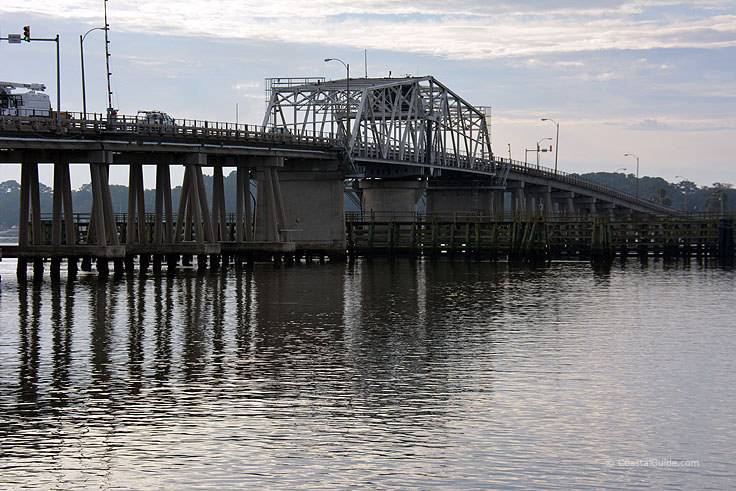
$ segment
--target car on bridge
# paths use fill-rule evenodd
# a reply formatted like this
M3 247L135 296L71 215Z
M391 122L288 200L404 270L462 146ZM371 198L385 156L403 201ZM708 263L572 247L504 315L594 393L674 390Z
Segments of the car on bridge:
M155 125L169 126L174 125L174 119L166 113L161 111L154 110L146 111L140 110L137 114L137 120L139 123Z

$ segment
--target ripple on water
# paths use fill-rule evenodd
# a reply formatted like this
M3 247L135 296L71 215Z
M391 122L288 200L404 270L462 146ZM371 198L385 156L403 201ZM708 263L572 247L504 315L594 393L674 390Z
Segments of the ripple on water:
M201 274L189 269L158 278L133 276L105 282L84 274L78 280L18 285L9 260L0 264L0 437L0 484L13 488L287 488L514 488L564 489L588 487L726 488L732 485L735 389L733 318L734 272L700 267L627 264L599 274L583 263L557 263L547 267L439 261L379 261L278 268L260 264L254 269ZM645 460L699 460L698 467L641 466Z

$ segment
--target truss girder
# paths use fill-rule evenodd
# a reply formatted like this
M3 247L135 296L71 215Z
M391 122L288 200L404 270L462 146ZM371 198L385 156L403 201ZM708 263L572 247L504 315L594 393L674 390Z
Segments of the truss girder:
M265 131L286 132L302 135L330 136L342 142L352 159L358 161L392 161L468 170L495 175L496 171L485 115L432 77L410 77L412 78L354 79L346 80L273 88L263 125Z

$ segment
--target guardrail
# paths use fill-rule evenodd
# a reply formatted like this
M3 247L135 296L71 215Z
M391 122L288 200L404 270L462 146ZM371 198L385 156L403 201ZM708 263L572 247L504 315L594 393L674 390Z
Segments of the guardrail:
M36 134L49 133L66 137L75 135L91 137L111 136L150 137L167 140L199 139L223 141L238 143L249 141L327 148L337 148L342 142L330 134L305 134L295 135L284 132L261 131L260 126L236 123L207 121L203 120L175 119L172 124L153 124L142 120L135 116L121 115L111 118L98 114L87 113L86 118L80 113L65 112L62 116L58 125L56 118L39 116L32 117L22 116L0 116L0 131L4 132L21 133L28 132Z
M641 206L667 213L679 212L679 210L657 203L637 197L633 195L577 177L573 177L570 173L543 167L534 167L523 164L517 161L511 161L511 170L523 173L529 175L552 179L570 184L593 191L598 192L630 202L636 203ZM498 159L502 161L505 159Z
M121 115L110 118L98 113L88 113L62 112L59 125L55 117L43 116L0 116L0 132L23 133L52 133L56 135L70 136L107 137L111 136L148 137L163 140L179 141L192 139L240 144L245 143L276 144L336 149L345 148L344 138L333 134L312 133L305 131L295 134L283 131L261 131L259 126L239 123L217 122L202 120L174 119L172 124L151 124L135 116ZM493 176L511 170L548 179L552 179L613 197L664 213L672 213L678 210L622 192L618 190L576 177L568 173L543 167L533 167L519 161L495 157L492 161L459 153L449 155L434 164L451 169L481 171ZM376 145L363 145L355 158L378 158L381 153ZM389 149L390 156L398 162L417 162L418 157L412 152L399 159L401 153L399 147ZM498 182L505 182L505 176L501 176Z
M584 214L554 214L546 215L542 212L477 212L472 211L460 212L441 212L428 214L416 212L345 212L346 222L442 222L446 223L457 222L461 223L470 222L482 222L532 221L557 222L586 221L605 219L613 221L628 221L633 220L642 221L628 212ZM695 213L683 213L670 216L670 219L680 222L696 222L704 220L732 219L736 220L736 212L699 212Z

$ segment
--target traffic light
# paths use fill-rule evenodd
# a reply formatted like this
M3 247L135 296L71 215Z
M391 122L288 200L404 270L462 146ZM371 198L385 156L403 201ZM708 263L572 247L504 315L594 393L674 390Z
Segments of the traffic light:
M23 40L29 42L30 42L31 39L30 34L30 26L24 26L23 29Z

